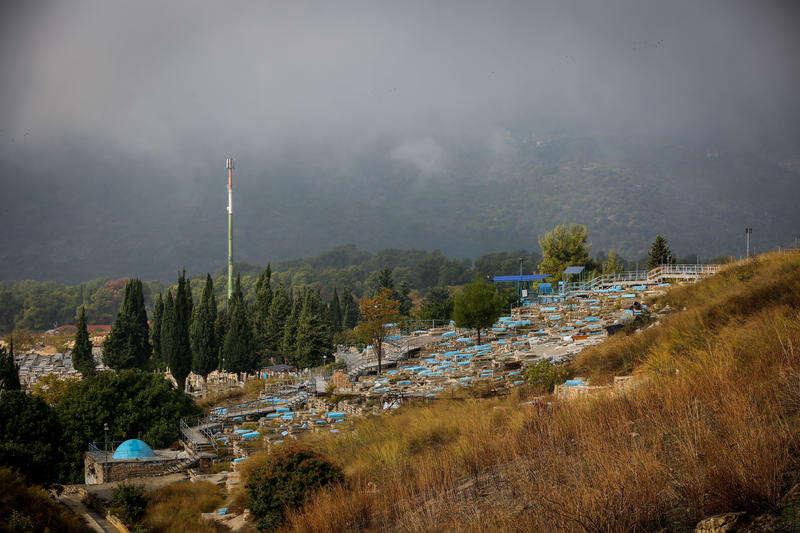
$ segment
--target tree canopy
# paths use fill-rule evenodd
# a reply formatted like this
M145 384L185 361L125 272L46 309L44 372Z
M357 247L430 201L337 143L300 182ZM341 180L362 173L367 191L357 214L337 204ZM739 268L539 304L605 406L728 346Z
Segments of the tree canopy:
M8 466L17 469L36 482L44 482L54 480L63 460L61 453L62 428L54 412L41 398L22 391L0 391L0 465Z
M676 259L670 248L666 239L661 235L657 235L649 250L647 265L647 269L652 269L658 266L668 264L674 264Z
M72 352L72 360L74 368L80 372L84 376L93 375L96 371L95 361L92 352L92 344L89 338L86 320L85 308L81 306L78 319L74 345Z
M585 266L590 262L589 251L591 245L587 243L588 231L586 226L575 224L568 226L564 224L556 226L553 230L547 232L538 239L543 255L539 268L542 273L552 276L554 280L560 280L565 268L572 265Z
M481 331L493 325L501 315L504 305L504 299L487 281L477 277L455 295L453 317L457 326L463 328L476 329L479 343L481 338Z
M388 334L387 324L392 323L399 318L399 302L391 298L392 291L384 286L375 296L362 298L360 302L360 310L361 318L356 328L358 335L366 342L371 344L376 355L378 363L378 374L382 371L383 344Z
M228 319L227 330L223 345L223 368L229 372L252 372L257 369L260 362L260 358L254 347L252 330L247 303L242 292L241 279L237 276L228 309Z
M149 342L149 329L142 288L142 282L138 279L132 279L126 284L122 304L103 346L103 362L112 369L144 368L152 352Z
M217 309L214 295L213 280L209 274L203 289L200 304L194 311L190 328L190 342L192 354L192 371L196 374L205 377L218 367L219 344L216 335L216 329Z

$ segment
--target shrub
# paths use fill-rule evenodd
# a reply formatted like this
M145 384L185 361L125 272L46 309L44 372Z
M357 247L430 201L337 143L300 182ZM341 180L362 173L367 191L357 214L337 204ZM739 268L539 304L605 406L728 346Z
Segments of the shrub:
M40 397L21 391L2 391L0 395L0 464L19 469L25 475L38 482L52 481L55 477L62 459L59 443L62 437L59 421L51 408Z
M143 486L127 483L122 483L113 489L112 495L112 499L109 511L120 518L126 525L131 526L138 524L145 515L148 499Z
M256 519L259 529L270 530L278 528L283 522L286 511L300 506L308 496L321 487L342 483L344 479L342 470L321 455L307 448L296 446L283 446L268 457L265 463L251 472L247 480L246 487L249 499L249 508Z
M6 532L51 531L69 533L87 531L86 526L81 519L66 508L53 502L48 493L39 486L33 485L20 475L8 468L0 468L0 532Z
M525 376L529 384L536 390L541 393L551 393L554 389L556 384L562 383L566 378L567 374L567 370L564 366L551 363L549 360L543 359L531 366L527 371Z

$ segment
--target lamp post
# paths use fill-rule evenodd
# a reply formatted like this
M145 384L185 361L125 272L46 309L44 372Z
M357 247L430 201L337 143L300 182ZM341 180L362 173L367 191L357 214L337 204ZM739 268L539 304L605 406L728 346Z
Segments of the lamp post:
M745 228L746 240L746 258L749 259L750 255L750 236L752 232L752 228L751 227L747 227Z
M104 449L105 461L109 460L108 459L108 424L104 422Z

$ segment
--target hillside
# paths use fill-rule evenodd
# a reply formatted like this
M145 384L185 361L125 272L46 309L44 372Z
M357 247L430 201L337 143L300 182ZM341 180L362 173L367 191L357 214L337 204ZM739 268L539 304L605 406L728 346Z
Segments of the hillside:
M260 264L316 254L338 245L351 244L370 251L389 248L440 249L450 257L474 257L487 251L537 249L537 237L561 221L587 224L594 252L614 248L629 258L641 257L657 232L666 235L679 257L695 252L705 257L742 252L744 225L753 226L753 244L760 252L793 241L800 219L794 201L800 194L796 157L791 151L767 151L755 146L682 139L621 138L609 135L534 134L528 131L506 131L487 140L427 139L417 151L407 154L396 140L377 141L348 155L331 155L306 146L268 161L258 154L241 155L235 181L235 259ZM215 158L196 168L163 170L157 161L138 161L113 153L96 154L67 149L48 155L54 161L69 160L68 171L54 183L51 174L23 164L24 153L13 158L0 155L0 194L5 200L0 217L0 280L49 279L74 283L100 276L112 278L137 275L145 279L172 280L182 266L193 272L213 271L226 263L224 171Z
M620 395L603 395L562 403L525 403L525 394L490 400L441 401L427 406L407 407L392 414L357 422L353 434L312 438L309 444L342 463L349 485L319 494L291 518L290 528L305 531L364 529L424 531L431 530L621 531L626 530L687 530L709 515L739 511L739 526L794 531L800 524L798 489L797 435L800 428L800 351L800 253L770 254L725 268L719 275L692 286L676 287L652 304L678 310L642 332L621 335L583 353L570 368L571 375L591 375L597 383L630 372L649 378L646 384Z

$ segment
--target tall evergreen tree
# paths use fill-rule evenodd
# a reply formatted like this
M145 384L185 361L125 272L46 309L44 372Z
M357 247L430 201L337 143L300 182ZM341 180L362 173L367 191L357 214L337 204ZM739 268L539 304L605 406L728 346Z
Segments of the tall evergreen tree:
M73 367L81 373L85 377L90 376L96 373L95 362L92 353L92 345L89 336L86 321L85 307L81 306L77 324L77 330L72 355Z
M353 297L352 291L348 289L344 293L342 297L342 303L343 313L342 322L343 328L347 330L355 328L361 317L360 310Z
M386 266L378 272L376 283L373 289L374 294L379 294L383 288L387 289L391 292L394 292L394 283L392 275L392 270L390 267Z
M657 235L650 248L647 266L648 269L652 269L658 266L668 264L674 264L676 260L674 255L671 251L667 241L663 236Z
M246 302L241 287L241 278L237 276L233 293L229 302L228 315L228 326L223 347L223 367L230 372L252 372L258 369L259 358L253 347L252 328Z
M166 355L171 374L177 382L179 390L185 390L185 382L192 367L192 355L189 337L189 326L192 312L191 291L190 282L185 278L185 271L179 276L174 302L173 320L169 351Z
M338 333L342 331L342 321L343 319L341 305L337 291L334 287L334 291L328 307L328 322L331 333Z
M21 390L21 385L18 372L18 367L14 360L13 338L9 338L9 346L7 350L5 347L0 347L0 390Z
M292 300L292 309L285 322L282 343L282 349L284 362L296 365L296 356L295 352L296 342L296 337L301 307L301 302L299 297Z
M223 348L224 340L227 334L228 324L228 308L223 308L218 310L215 322L215 334L217 341L218 356L217 357L217 370L223 370Z
M106 338L103 348L103 360L106 365L116 370L132 368L145 368L151 353L151 347L149 343L149 329L145 307L141 279L132 279L126 285L123 300L110 332Z
M395 292L394 296L399 302L399 313L403 316L410 316L412 305L412 301L410 297L410 287L406 281L400 281L399 290Z
M273 292L270 284L271 272L271 266L268 264L265 270L261 272L256 284L255 299L251 313L254 331L254 339L255 347L261 356L265 357L269 349L268 332L270 307L273 297Z
M164 302L161 294L159 292L154 302L154 307L151 332L151 339L153 350L153 356L155 361L163 361L161 341L161 331L164 308Z
M319 299L312 291L307 291L304 296L297 327L295 346L295 360L298 368L304 368L317 366L323 363L326 357L332 353L332 344L330 331L326 323L326 317Z
M175 311L174 298L170 289L163 297L163 310L161 320L160 334L161 356L159 361L162 369L168 365L168 357L171 352L175 336Z
M292 304L283 286L279 284L276 288L273 295L269 310L269 318L266 329L266 355L271 359L277 358L281 352L284 334L284 328L288 317L292 310Z
M216 334L217 307L214 295L213 280L208 273L203 291L200 304L194 312L190 329L190 341L192 352L192 371L196 374L205 377L218 367L219 349Z

